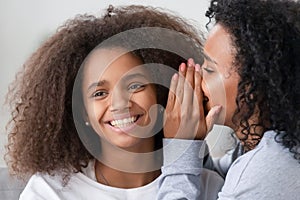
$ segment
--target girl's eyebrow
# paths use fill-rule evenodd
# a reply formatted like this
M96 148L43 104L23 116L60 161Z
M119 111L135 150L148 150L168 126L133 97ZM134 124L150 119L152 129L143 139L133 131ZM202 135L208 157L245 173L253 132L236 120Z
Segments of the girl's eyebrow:
M141 73L133 73L135 74L130 74L126 75L122 78L121 79L122 81L126 81L131 80L135 78L143 78L147 80L148 80L147 76ZM93 89L93 88L105 85L108 82L105 80L100 80L100 81L92 83L88 88L88 90Z
M127 81L135 78L143 78L147 80L148 80L148 78L145 74L139 73L135 73L133 74L129 74L122 78L123 81Z
M89 91L91 89L99 86L103 86L107 81L103 80L99 80L101 81L95 82L91 84L90 85L88 88Z

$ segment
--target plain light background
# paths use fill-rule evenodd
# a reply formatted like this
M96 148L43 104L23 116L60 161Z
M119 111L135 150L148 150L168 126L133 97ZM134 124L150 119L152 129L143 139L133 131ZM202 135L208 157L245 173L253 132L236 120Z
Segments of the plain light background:
M192 24L206 32L205 25L209 20L205 17L205 12L209 4L208 0L179 0L175 2L174 0L132 0L128 1L116 0L107 1L99 0L12 0L0 0L0 65L1 69L0 78L0 152L0 166L6 165L3 159L5 151L4 147L7 142L7 134L5 128L6 124L10 118L7 106L3 106L9 84L14 81L15 75L21 68L26 59L33 53L44 40L55 32L58 27L64 23L67 19L72 18L77 14L83 14L85 13L98 15L102 13L110 4L115 5L126 5L135 4L155 6L170 10L190 21ZM223 137L231 130L221 127L215 127L213 132L210 136L209 143L214 149L214 156L220 156L224 150L228 149L227 141L231 140L227 137ZM215 141L220 142L225 145L215 145Z

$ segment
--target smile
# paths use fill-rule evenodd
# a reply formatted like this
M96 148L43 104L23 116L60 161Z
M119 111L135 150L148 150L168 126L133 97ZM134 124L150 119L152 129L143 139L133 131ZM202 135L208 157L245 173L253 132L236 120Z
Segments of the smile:
M140 116L138 115L136 116L134 116L126 118L115 120L109 121L109 124L114 127L119 128L121 128L129 126L133 124L137 121Z

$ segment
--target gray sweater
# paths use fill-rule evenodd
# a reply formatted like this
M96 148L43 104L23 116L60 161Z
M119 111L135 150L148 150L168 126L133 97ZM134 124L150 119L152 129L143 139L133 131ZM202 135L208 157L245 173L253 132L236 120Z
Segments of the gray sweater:
M203 159L205 156L205 143L201 141L170 139L164 141L164 166L162 170L163 175L159 185L160 185L159 193L157 199L162 200L166 200L203 199L206 193L215 192L217 197L211 199L218 199L222 200L229 199L256 200L263 199L278 200L285 199L290 200L300 199L300 164L288 150L274 140L275 132L268 130L264 135L258 146L254 149L241 156L232 163L226 176L224 185L219 193L217 189L211 187L219 187L221 181L217 178L214 184L210 184L210 187L201 185L201 171L203 171Z

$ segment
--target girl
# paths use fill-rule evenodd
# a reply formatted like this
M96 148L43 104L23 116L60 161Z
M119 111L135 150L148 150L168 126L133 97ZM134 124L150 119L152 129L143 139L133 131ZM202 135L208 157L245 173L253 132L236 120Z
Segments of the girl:
M176 46L179 52L197 56L201 55L201 41L196 30L179 18L148 7L131 6L116 8L109 7L107 13L101 18L84 15L69 21L63 26L35 52L25 65L24 71L19 76L10 95L13 108L7 159L12 171L21 177L32 176L19 199L141 199L154 199L157 194L162 155L159 150L161 146L162 110L157 105L166 106L168 92L164 85L169 84L170 70L163 70L164 65L174 68L187 59L167 50L158 49L159 45L171 49ZM214 172L207 172L203 179L203 184L219 178ZM179 41L175 34L168 34L167 30L171 30L187 36ZM157 27L156 31L149 32L145 27ZM208 187L207 198L216 192L210 192Z

